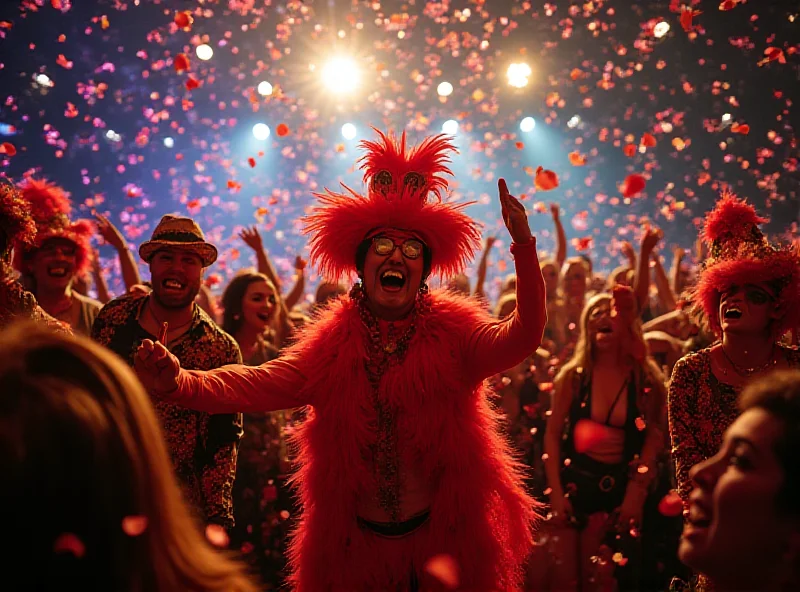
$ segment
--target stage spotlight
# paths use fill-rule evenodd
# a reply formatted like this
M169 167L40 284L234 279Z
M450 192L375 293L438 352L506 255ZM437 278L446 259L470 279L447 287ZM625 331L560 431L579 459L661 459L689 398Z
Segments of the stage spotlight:
M358 85L360 78L360 72L358 66L353 59L342 57L336 57L328 61L324 66L321 73L324 85L331 91L338 94L342 94L352 92Z
M351 140L355 138L357 133L357 129L355 125L351 123L347 123L342 126L341 132L343 137L348 140Z
M171 137L165 137L163 141L163 143L166 148L170 149L174 147L174 139Z
M263 96L270 96L273 92L273 87L268 81L263 81L258 84L257 89L258 93Z
M525 63L513 63L508 66L507 75L509 85L515 88L522 88L528 85L532 71L529 65Z
M260 141L264 141L268 139L271 133L270 127L263 123L259 123L254 125L252 131L253 135L256 139Z
M533 117L528 116L523 119L520 123L520 130L525 133L528 133L534 130L536 123Z
M451 83L446 81L439 84L437 88L437 92L439 96L444 97L450 96L453 92L454 89Z
M664 37L670 30L670 24L666 21L661 21L656 24L653 30L654 37L659 39Z
M213 56L213 51L212 47L206 44L202 44L197 46L196 50L196 54L199 59L205 61L210 60Z
M444 122L442 126L442 131L444 134L453 135L457 134L459 127L459 123L455 120L451 119Z

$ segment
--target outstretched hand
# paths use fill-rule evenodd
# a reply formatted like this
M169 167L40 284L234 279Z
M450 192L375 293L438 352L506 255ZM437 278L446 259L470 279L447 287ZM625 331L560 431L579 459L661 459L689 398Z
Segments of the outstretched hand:
M524 206L519 200L510 194L505 180L501 178L498 183L502 215L505 224L514 243L519 244L527 243L533 240Z
M149 339L144 339L140 345L136 353L134 361L134 368L140 380L147 391L154 395L167 394L177 389L178 385L177 380L180 370L179 360L158 341L154 342Z
M254 225L250 227L246 227L240 232L239 236L247 246L256 252L263 250L263 244L261 236L258 230Z
M121 250L126 248L125 240L122 234L110 220L104 216L96 212L95 216L97 232L101 235L105 242L117 250Z

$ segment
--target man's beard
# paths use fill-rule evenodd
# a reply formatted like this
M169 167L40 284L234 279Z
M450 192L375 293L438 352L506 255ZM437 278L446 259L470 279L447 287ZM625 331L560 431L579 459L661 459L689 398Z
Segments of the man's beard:
M154 282L152 294L158 304L165 309L172 309L177 310L189 307L195 300L199 292L200 286L199 282L195 285L187 285L186 295L165 294L163 286L157 286Z

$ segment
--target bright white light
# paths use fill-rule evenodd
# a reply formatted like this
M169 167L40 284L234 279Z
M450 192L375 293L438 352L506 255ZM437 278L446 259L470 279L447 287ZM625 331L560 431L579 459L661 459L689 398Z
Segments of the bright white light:
M731 120L732 117L730 113L725 113L724 115L723 113L722 120L723 122L727 122Z
M271 134L271 130L265 123L259 123L255 124L252 130L253 135L257 140L262 141L267 140Z
M442 132L449 135L454 135L458 132L459 126L458 121L451 119L444 122L442 126Z
M567 124L568 128L573 129L579 125L580 125L581 121L581 119L579 115L574 115L568 120Z
M507 75L509 85L516 88L522 88L528 85L532 71L529 65L525 63L513 63L508 66Z
M257 89L258 93L263 96L267 96L271 95L273 91L273 87L268 81L263 81L258 84Z
M438 95L444 97L450 96L453 92L453 85L446 81L439 84L437 88Z
M528 116L523 119L520 123L520 130L525 133L531 132L535 127L536 123L533 117Z
M115 131L110 129L106 133L106 138L112 141L116 134Z
M326 87L331 91L340 94L352 92L358 86L360 79L360 71L357 64L351 59L343 57L333 58L325 64L321 72L322 80Z
M355 138L357 133L357 129L355 125L351 123L347 123L342 126L341 132L343 137L348 140L351 140Z
M166 148L170 149L174 147L174 139L171 137L165 137L163 141L163 143Z
M36 75L35 80L40 86L44 86L49 87L53 85L52 80L44 73Z
M670 24L666 21L661 21L656 24L653 30L654 36L657 38L661 38L665 36L669 32L670 28Z
M197 46L196 50L196 54L199 59L205 61L210 60L213 56L213 51L212 47L206 44L202 44Z

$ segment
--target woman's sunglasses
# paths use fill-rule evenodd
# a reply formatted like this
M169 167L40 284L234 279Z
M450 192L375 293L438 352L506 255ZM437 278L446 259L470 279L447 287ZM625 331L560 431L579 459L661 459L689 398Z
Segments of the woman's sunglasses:
M400 246L403 256L409 259L417 259L423 254L424 246L422 242L416 239L407 239L399 245L396 244L392 238L386 237L375 237L372 240L373 251L380 256L386 256L391 255L398 246Z

